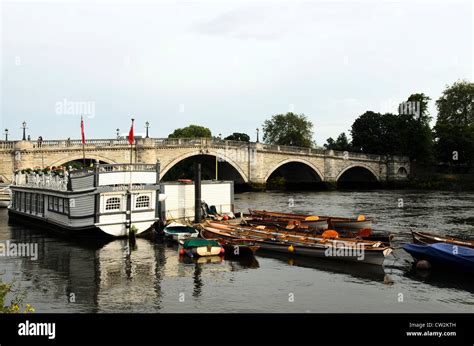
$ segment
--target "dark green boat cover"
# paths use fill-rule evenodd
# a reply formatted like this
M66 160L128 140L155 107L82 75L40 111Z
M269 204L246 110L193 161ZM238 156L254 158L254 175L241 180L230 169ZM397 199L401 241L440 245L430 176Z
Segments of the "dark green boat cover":
M165 227L166 232L171 233L169 234L182 233L198 233L198 231L192 227L188 226L172 226L174 227L167 228Z
M184 241L183 246L185 248L197 247L204 246L220 246L220 245L217 241L213 240L203 239L188 239Z

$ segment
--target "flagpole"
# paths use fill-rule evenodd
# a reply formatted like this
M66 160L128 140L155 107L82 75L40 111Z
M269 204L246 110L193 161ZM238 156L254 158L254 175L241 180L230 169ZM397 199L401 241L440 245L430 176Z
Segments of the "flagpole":
M81 136L83 157L83 167L84 169L86 165L85 160L85 142L84 127L83 116L81 116Z
M130 146L130 173L129 184L127 201L128 223L127 221L128 235L130 238L130 231L132 219L131 220L132 214L132 175L133 153L133 144L135 139L134 138L134 118L132 118L132 123L129 134L128 139ZM132 233L132 237L134 236Z
M132 138L129 138L130 148L130 163L132 166L133 160L133 147L134 139L134 135L131 136ZM132 119L132 130L134 125L134 120L132 117L131 121ZM130 137L130 133L129 136Z

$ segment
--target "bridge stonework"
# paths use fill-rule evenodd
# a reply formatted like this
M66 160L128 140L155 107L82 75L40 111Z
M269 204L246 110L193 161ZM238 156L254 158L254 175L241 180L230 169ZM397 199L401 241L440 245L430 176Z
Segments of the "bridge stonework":
M408 157L377 155L307 148L294 147L209 139L159 139L146 138L138 139L132 149L132 161L138 163L155 163L160 160L162 176L181 160L197 155L207 155L216 156L219 161L226 161L238 172L244 182L265 183L274 171L285 164L298 162L307 166L324 182L334 183L349 169L359 167L368 170L378 181L382 182L407 179L410 172L410 162ZM56 141L18 141L0 142L0 179L6 182L11 181L13 171L28 168L40 168L64 165L66 162L83 159L82 142L78 140L58 140ZM86 158L109 163L130 163L130 146L125 139L107 139L105 140L88 140L84 148Z

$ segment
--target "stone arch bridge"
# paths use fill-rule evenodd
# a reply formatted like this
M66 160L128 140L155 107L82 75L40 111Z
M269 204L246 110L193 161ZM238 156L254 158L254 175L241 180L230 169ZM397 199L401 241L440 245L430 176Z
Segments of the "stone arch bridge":
M229 179L244 183L265 183L273 176L283 176L293 182L317 182L336 183L342 180L355 181L371 181L385 182L406 179L410 173L410 162L408 157L388 156L298 147L271 145L259 143L220 140L204 138L186 139L171 139L139 138L133 146L131 155L131 147L126 139L87 140L85 147L85 155L87 159L96 160L108 163L128 163L132 155L133 163L156 163L159 159L163 178L175 165L184 160L198 156L217 161L219 175L219 179ZM64 165L66 162L83 159L82 144L80 140L50 140L39 143L35 141L0 141L0 179L6 182L11 181L12 171L28 168L40 168Z

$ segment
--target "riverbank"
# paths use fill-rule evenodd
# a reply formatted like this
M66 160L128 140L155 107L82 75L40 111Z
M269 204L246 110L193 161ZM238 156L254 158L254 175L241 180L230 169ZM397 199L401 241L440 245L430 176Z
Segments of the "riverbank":
M399 190L410 189L408 190L451 191L474 191L474 174L458 174L434 173L432 174L412 177L407 180L401 181L395 181L384 183L375 182L353 183L352 189L378 189ZM335 183L326 182L289 184L282 177L277 180L272 180L266 183L250 183L243 185L236 185L236 192L252 192L275 191L326 191L351 189L351 186L346 186L342 188Z
M410 179L406 182L403 183L403 187L408 189L431 190L458 191L474 191L474 174L456 174L436 173L428 176L416 177Z

